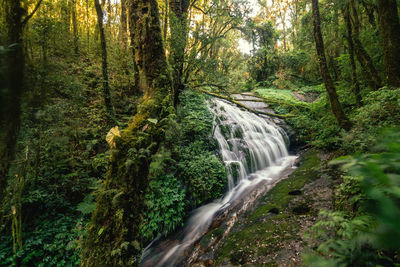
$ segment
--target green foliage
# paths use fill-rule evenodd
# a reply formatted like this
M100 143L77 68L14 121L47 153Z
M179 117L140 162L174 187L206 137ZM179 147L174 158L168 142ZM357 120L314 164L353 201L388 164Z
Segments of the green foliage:
M16 261L20 262L22 266L78 266L80 262L80 251L78 239L83 233L83 224L77 217L70 214L62 215L52 213L52 218L48 214L39 217L34 221L38 222L34 228L30 229L25 228L23 237L24 241L24 247L15 256L12 251L12 243L11 236L5 235L0 238L0 266L11 266Z
M140 230L144 244L161 235L168 235L181 226L191 210L200 205L220 197L225 191L227 180L225 166L221 159L214 155L217 149L217 144L212 137L213 121L213 116L207 106L206 97L192 90L187 90L181 93L176 119L171 119L169 126L165 129L166 141L164 146L153 157L150 167L150 182L145 201L147 211L144 215L144 220Z
M263 88L258 88L254 91L262 97L269 99L273 99L282 101L284 105L286 103L293 105L296 105L304 107L308 107L312 105L311 104L299 100L295 98L292 91L287 89L264 88Z
M214 200L222 196L226 188L227 180L227 176L225 168L220 159L211 153L201 155L193 156L191 160L179 162L179 166L182 170L181 174L184 178L188 186L188 191L189 193L195 201L197 205Z
M354 127L350 132L343 136L343 148L349 152L366 151L370 148L370 144L374 142L378 136L381 128L396 125L400 125L400 89L391 89L384 87L379 90L371 92L366 96L364 98L364 105L355 112L352 118L354 122Z
M149 241L160 234L165 235L174 231L177 227L181 226L186 215L185 206L186 208L185 192L181 182L175 177L171 175L167 175L164 177L156 177L151 180L149 185L148 192L146 195L146 203L148 210L148 212L144 214L144 222L140 230L142 235L145 240Z
M361 266L392 265L399 264L398 259L394 255L399 252L400 242L400 223L398 219L400 215L400 185L399 181L400 175L400 133L396 130L387 131L380 137L378 145L374 149L375 154L369 154L344 157L336 159L333 163L338 164L344 164L343 168L353 176L344 176L344 183L339 187L337 192L340 196L339 201L342 205L338 206L341 210L332 213L326 212L321 213L322 218L312 229L313 237L324 241L319 246L317 251L323 256L332 258L328 261L338 266ZM315 255L307 255L306 260L306 265L321 266L327 260ZM347 206L342 204L347 202Z
M98 98L87 83L85 74L79 76L82 65L76 65L66 60L61 60L56 64L51 61L42 68L33 69L28 76L32 89L28 91L24 100L22 123L17 151L16 164L12 165L11 173L21 173L21 163L25 166L25 185L22 194L22 250L18 252L16 259L12 254L11 231L7 221L1 227L2 234L0 263L7 265L15 260L20 261L23 266L74 266L79 264L78 238L84 234L83 225L89 218L94 206L93 196L89 194L105 174L109 156L105 151L107 146L104 138L107 130L102 106L96 104ZM3 214L10 214L11 206L15 201L15 195L7 194L6 200L2 205ZM7 191L11 193L14 180L10 180Z
M221 159L217 158L214 154L218 147L215 140L212 138L213 120L213 116L206 104L205 97L191 91L187 91L182 96L181 100L182 106L180 111L178 111L178 118L182 127L182 135L179 141L179 145L176 150L179 154L178 169L178 173L181 178L188 187L189 199L194 200L195 206L208 202L221 196L224 192L227 181L225 167Z

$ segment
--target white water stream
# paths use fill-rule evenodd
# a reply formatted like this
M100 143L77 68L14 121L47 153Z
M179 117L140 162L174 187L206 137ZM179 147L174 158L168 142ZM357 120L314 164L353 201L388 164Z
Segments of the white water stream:
M262 182L272 183L278 179L283 171L292 165L296 157L288 155L284 139L285 133L271 121L239 108L221 100L213 99L209 106L215 116L214 123L214 137L218 142L223 161L225 162L228 173L228 190L224 197L195 210L177 239L157 246L149 245L145 250L142 256L141 266L178 266L190 247L206 233L210 226L216 213L229 207L234 201L243 196L243 192L250 187L255 187Z

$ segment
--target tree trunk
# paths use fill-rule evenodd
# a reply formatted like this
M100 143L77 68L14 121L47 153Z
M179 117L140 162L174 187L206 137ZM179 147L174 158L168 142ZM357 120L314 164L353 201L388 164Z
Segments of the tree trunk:
M354 32L353 37L355 52L362 68L363 68L363 72L367 81L369 85L372 89L376 90L380 88L382 84L382 82L374 65L371 58L367 52L364 48L359 38L359 29L360 25L358 17L358 14L354 0L350 0L354 23Z
M86 0L86 24L87 34L86 32L87 36L87 53L91 52L90 51L90 32L89 15L90 15L89 12L89 0Z
M168 24L169 8L169 0L165 0L165 10L163 26L163 39L166 43L168 28Z
M374 29L376 28L376 25L374 13L375 8L373 4L368 3L367 4L365 0L361 0L361 4L362 4L367 14L369 22Z
M3 10L5 15L6 41L7 45L13 47L7 53L6 57L5 82L5 88L0 88L0 179L0 205L4 199L4 191L7 185L9 171L11 163L15 156L15 148L21 120L21 99L24 93L24 84L25 64L23 35L24 27L38 9L43 0L39 0L31 13L26 16L28 10L21 5L21 1L11 0L5 0L3 3Z
M382 39L382 43L384 55L384 60L386 71L386 76L388 85L395 87L400 87L400 26L398 14L397 4L396 0L377 0L379 22Z
M103 86L103 96L106 109L107 113L110 118L108 119L112 120L114 117L113 106L112 108L111 100L109 84L108 73L108 68L107 53L106 40L104 31L103 20L103 13L99 0L94 0L98 21L98 25L100 33L100 38L102 53L102 64Z
M0 203L2 203L4 196L4 191L7 185L8 175L11 162L14 158L15 154L15 146L20 125L21 105L21 99L24 89L23 85L24 77L24 67L25 65L23 51L23 29L22 18L25 11L20 4L20 1L12 0L6 0L4 3L5 18L7 33L7 45L15 45L6 53L6 68L5 72L6 82L6 89L1 88L0 107L0 121L1 125L0 130Z
M128 37L127 26L127 19L126 0L121 0L121 10L120 19L121 23L120 34L120 39L122 51L120 60L122 69L127 77L129 89L129 93L135 93L134 87L132 85L130 79L130 71L128 66L128 62L127 51L128 42L127 35Z
M324 81L325 85L331 105L331 109L340 127L348 131L351 127L351 124L344 112L338 99L338 96L327 66L325 54L324 45L321 32L321 28L318 0L312 0L312 7L313 27L314 29L313 34L316 45L317 54L320 66L321 75Z
M169 76L167 63L164 52L157 4L156 0L129 0L127 4L130 11L130 28L132 33L135 58L139 74L139 85L144 94L138 107L138 111L129 125L120 135L115 136L115 145L112 154L109 168L103 188L98 193L95 210L89 228L83 251L82 266L138 266L141 249L139 226L142 222L143 213L145 208L144 198L148 183L149 168L152 158L165 138L163 128L168 126L167 117L171 111L170 107L172 102L170 98L171 84Z
M133 86L134 90L134 93L139 94L139 93L143 93L145 92L141 90L139 86L139 71L135 58L136 51L135 46L135 21L135 17L133 13L134 4L133 1L128 0L128 6L127 4L128 12L128 17L130 34L131 44L131 49L133 57L133 66L134 82Z
M345 7L344 14L344 18L347 30L347 39L349 47L350 62L351 68L351 75L353 86L353 90L355 97L357 106L359 107L362 106L362 99L361 97L359 84L357 78L356 65L354 57L354 47L352 29L350 15L350 6L347 2Z
M174 106L177 106L179 99L179 94L184 90L184 85L182 82L182 77L184 66L185 51L187 39L188 29L187 24L188 24L187 20L188 10L190 2L189 0L170 0L169 4L170 8L170 16L169 14L171 35L170 42L170 51L169 62L172 68L173 72L173 82L174 102Z
M71 39L71 29L70 20L71 16L70 11L70 4L69 0L63 0L61 3L61 15L62 19L65 32L63 32L67 35L64 35L67 39L68 44L70 45Z
M79 48L78 44L79 40L78 26L76 14L76 0L73 0L72 3L72 16L73 30L73 34L74 52L76 54L78 54Z
M127 27L126 8L126 0L121 0L121 38L122 46L125 53L127 49Z

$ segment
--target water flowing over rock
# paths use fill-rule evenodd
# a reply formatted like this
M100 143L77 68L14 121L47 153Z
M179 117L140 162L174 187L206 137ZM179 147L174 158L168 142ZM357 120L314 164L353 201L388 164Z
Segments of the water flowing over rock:
M155 240L146 248L142 256L141 266L183 266L185 259L190 258L191 248L209 229L216 217L221 214L225 214L224 218L237 201L242 198L252 190L262 184L272 184L279 179L282 171L293 165L295 157L288 154L285 142L286 137L284 131L270 120L239 108L223 100L214 99L208 104L215 116L213 136L219 144L220 153L228 171L228 190L224 197L194 210L191 216L182 230L169 240L163 241Z

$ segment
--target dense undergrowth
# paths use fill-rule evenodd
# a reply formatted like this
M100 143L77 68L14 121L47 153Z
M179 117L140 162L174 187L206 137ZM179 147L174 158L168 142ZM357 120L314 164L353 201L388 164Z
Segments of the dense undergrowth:
M279 113L296 115L292 118L286 120L295 131L299 143L308 144L328 151L339 150L348 154L368 151L370 145L378 136L382 128L400 124L400 119L399 115L400 109L400 89L393 89L384 87L376 91L365 92L363 107L357 108L354 104L354 100L352 96L348 97L350 93L343 83L338 90L342 105L345 107L353 124L351 131L347 132L340 129L331 113L329 102L324 91L324 86L311 86L301 87L295 90L283 90L275 88L258 88L253 91L265 98L267 103ZM293 92L301 95L305 98L309 98L310 102L305 102L294 97Z
M399 266L400 226L398 219L400 215L399 201L400 197L399 193L400 185L399 181L400 167L400 137L398 129L388 130L381 134L376 145L366 154L338 158L331 164L341 164L344 171L343 181L336 190L335 205L335 212L321 211L322 219L315 224L309 233L311 237L316 238L322 241L315 252L304 255L305 265L310 266Z
M304 266L374 266L378 265L391 266L397 266L399 250L398 236L399 198L398 192L399 188L399 150L400 137L398 133L398 127L400 123L400 89L384 87L376 91L363 92L363 107L354 106L355 101L348 90L345 83L338 85L338 91L341 102L353 124L352 130L346 132L338 127L331 112L328 100L321 86L315 86L301 87L295 90L282 90L275 88L259 88L254 91L265 99L279 113L296 115L286 120L296 132L300 143L307 144L331 153L345 155L355 155L336 159L332 164L343 164L342 181L335 190L335 208L333 212L321 211L319 220L307 235L312 239L322 242L315 251L304 254ZM306 103L295 97L293 92L302 95L303 100L310 100Z
M7 230L1 238L0 264L6 266L20 262L23 266L40 265L44 266L53 265L73 266L79 263L79 239L83 232L83 227L94 207L93 199L90 194L104 176L107 165L107 147L104 137L108 128L104 111L98 100L100 89L96 79L101 71L94 65L90 67L90 60L83 65L78 65L70 61L55 59L43 68L33 69L29 77L33 87L27 96L27 104L23 111L23 121L18 149L17 162L11 172L17 174L20 179L10 179L7 194L8 200L2 208L6 213L14 207L20 207L19 215L22 219L16 222L22 231L13 233ZM13 249L13 242L20 234L24 244L15 244ZM7 227L11 220L7 220L2 227ZM19 251L15 256L13 250ZM12 220L16 219L11 214Z
M178 109L175 122L168 131L165 148L155 155L150 168L150 184L146 197L147 210L141 230L144 244L161 234L165 235L174 231L177 227L181 226L191 210L198 206L220 197L225 191L227 182L225 166L218 156L218 147L216 141L212 138L213 116L207 106L205 96L189 90L181 95L181 103Z
M21 220L10 215L1 227L4 234L0 237L0 267L19 263L23 266L74 266L80 264L81 243L85 228L95 207L95 198L96 190L105 177L109 158L108 146L105 137L110 126L100 98L101 94L101 85L99 81L100 69L89 57L83 66L64 60L56 60L43 69L33 69L29 78L35 87L27 97L20 140L18 146L18 159L12 171L19 176L9 181L7 200L2 208L6 213L13 208L20 208ZM218 156L217 144L212 138L212 126L213 116L207 107L206 98L198 93L188 91L181 95L181 104L168 132L164 147L152 160L150 172L150 184L146 198L147 211L141 230L144 244L159 235L171 233L184 222L190 211L200 205L219 197L224 193L226 185L226 174L223 162ZM120 127L126 126L131 114L135 112L137 96L127 93L125 83L120 81L121 76L116 73L111 86L116 88L113 99ZM21 231L14 233L5 229L11 229L14 218ZM12 242L19 238L23 243L22 249ZM116 96L126 94L121 99Z

